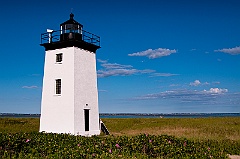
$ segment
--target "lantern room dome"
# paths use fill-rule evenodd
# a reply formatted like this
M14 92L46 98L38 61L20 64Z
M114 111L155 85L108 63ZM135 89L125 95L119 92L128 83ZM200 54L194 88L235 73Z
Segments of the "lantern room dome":
M62 26L69 24L78 25L82 27L84 26L73 19L74 15L72 12L70 15L70 19L59 25Z

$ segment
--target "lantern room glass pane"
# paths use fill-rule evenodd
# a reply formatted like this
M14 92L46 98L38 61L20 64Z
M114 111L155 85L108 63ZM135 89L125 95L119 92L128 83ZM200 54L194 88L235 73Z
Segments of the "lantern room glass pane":
M62 26L63 33L75 32L79 32L79 28L82 28L78 25L72 24L66 24Z

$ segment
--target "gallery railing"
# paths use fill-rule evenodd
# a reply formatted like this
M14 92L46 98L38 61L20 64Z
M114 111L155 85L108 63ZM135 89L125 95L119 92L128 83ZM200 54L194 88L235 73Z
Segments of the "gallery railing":
M67 41L83 41L100 47L100 37L89 32L82 30L57 30L59 31L48 30L48 32L44 33L41 34L41 44L48 43L62 42Z

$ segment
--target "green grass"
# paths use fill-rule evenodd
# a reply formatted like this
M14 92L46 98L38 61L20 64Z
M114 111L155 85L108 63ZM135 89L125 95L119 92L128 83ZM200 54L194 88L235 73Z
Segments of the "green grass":
M38 132L39 130L39 118L0 118L0 132L12 133L25 132L25 133L32 132Z
M123 119L102 119L112 135L119 136L125 135L130 136L138 135L144 133L154 135L162 135L162 134L175 136L178 137L184 137L189 139L198 140L206 140L210 139L217 140L221 140L228 139L236 141L240 141L240 117L228 117L224 118L151 118L143 119L145 118ZM0 132L14 133L21 132L38 132L39 128L39 118L0 118Z
M225 118L150 118L146 119L142 118L132 119L102 119L111 133L111 134L116 135L137 135L141 133L145 133L155 135L162 135L160 134L172 135L178 137L184 137L189 139L200 140L209 140L207 139L220 140L229 139L231 140L240 141L240 117L227 117Z

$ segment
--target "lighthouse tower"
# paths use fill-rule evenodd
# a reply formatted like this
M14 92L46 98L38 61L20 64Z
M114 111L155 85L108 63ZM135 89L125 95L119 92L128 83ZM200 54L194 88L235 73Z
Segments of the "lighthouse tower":
M45 59L43 83L40 124L40 132L65 133L84 136L99 135L100 132L98 101L97 81L96 64L96 50L100 48L100 37L83 30L83 25L74 20L74 16L71 12L70 19L60 25L60 30L56 31L48 29L46 33L41 34L41 46L44 46L45 50Z

